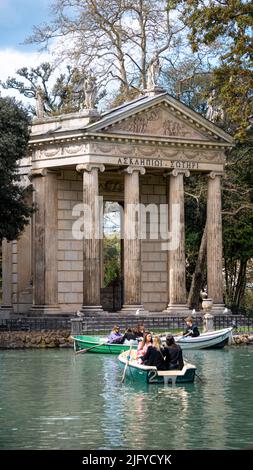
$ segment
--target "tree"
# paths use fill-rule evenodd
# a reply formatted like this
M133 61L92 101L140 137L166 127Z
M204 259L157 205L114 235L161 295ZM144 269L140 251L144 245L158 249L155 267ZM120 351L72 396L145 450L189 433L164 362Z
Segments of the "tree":
M214 73L213 87L216 91L220 104L226 112L227 118L227 126L232 132L236 130L236 136L240 141L246 137L247 119L252 114L253 106L253 37L252 33L253 21L253 5L251 0L208 0L204 2L201 0L182 0L182 18L184 22L190 29L189 38L194 52L198 51L204 46L211 46L219 40L223 45L223 51L220 57L220 62Z
M177 2L172 1L168 8L167 1L161 0L158 5L152 0L111 0L110 2L102 0L54 0L52 8L53 19L50 24L34 27L34 34L26 41L47 46L51 39L57 38L58 43L64 41L64 46L61 50L61 55L71 60L78 61L86 70L93 69L99 79L106 85L111 81L119 83L122 100L125 100L132 88L145 89L147 85L147 71L155 59L154 51L159 56L167 59L173 49L179 46L182 41L181 34L184 29L183 23L178 21L176 9Z
M29 221L29 218L33 212L32 208L27 205L26 201L29 188L26 188L20 184L21 180L18 170L18 161L22 158L26 156L29 136L29 131L28 127L30 120L27 112L22 106L13 99L0 97L0 242L4 238L10 241L16 239Z
M30 68L24 67L17 70L18 79L14 77L9 77L5 83L0 83L4 89L15 89L28 98L35 98L38 87L40 87L42 91L45 113L53 115L78 111L81 108L84 101L84 90L83 83L86 76L85 72L82 68L67 66L65 72L55 78L55 69L49 62L45 62L34 68ZM27 107L31 113L35 115L35 108L31 106Z

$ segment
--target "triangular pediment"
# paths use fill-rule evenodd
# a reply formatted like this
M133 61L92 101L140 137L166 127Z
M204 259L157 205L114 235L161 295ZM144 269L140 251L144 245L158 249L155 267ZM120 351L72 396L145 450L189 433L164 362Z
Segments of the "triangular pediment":
M143 97L139 99L121 106L104 114L104 116L97 122L86 127L87 131L97 134L117 135L129 137L140 136L148 138L157 137L172 139L179 139L192 141L223 142L230 145L233 141L231 136L218 127L172 97L166 93L160 95L151 97Z
M163 106L156 106L151 109L144 112L144 111L128 118L123 121L116 123L107 128L107 132L111 133L149 136L172 137L197 140L209 140L210 136L206 135L204 131L202 132L196 131L193 126L190 125L183 121L171 112L167 111Z

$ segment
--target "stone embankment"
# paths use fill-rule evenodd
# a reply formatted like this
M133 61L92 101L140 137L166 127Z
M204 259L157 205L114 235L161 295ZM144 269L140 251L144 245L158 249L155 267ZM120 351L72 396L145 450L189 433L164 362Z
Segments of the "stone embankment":
M0 332L0 349L40 348L73 348L73 342L70 331L64 330L55 330L51 331L45 330L39 331L29 331L31 332L23 331L19 332L15 331L9 332Z
M253 334L252 332L250 333L237 334L233 335L233 344L237 345L248 344L252 344L253 346Z

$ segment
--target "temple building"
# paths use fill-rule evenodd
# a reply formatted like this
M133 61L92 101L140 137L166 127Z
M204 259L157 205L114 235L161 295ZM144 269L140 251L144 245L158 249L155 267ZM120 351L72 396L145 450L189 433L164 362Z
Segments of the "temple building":
M147 92L139 98L99 115L95 109L84 109L79 112L51 117L44 116L41 109L32 125L28 156L19 163L24 183L33 186L30 197L35 201L36 209L31 222L17 241L11 243L3 242L3 303L0 315L15 313L55 314L80 312L84 315L102 315L107 310L101 295L103 287L103 208L105 202L118 203L122 209L121 224L122 239L121 250L123 289L122 302L118 309L121 313L146 312L162 312L166 315L179 315L186 312L184 184L185 179L196 173L206 181L207 191L207 254L208 296L214 300L213 312L221 313L223 309L221 190L221 179L224 172L225 151L233 145L232 137L211 122L178 101L161 89Z

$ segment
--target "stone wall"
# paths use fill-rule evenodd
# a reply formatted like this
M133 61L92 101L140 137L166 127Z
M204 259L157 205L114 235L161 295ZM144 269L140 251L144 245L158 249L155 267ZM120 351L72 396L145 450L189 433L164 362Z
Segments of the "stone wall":
M73 341L70 335L70 331L66 330L59 330L51 331L41 330L43 331L24 332L26 331L18 332L0 332L0 349L8 349L41 348L73 348Z
M83 280L83 241L74 239L72 233L72 227L73 223L77 218L72 216L72 210L75 205L82 203L83 198L82 185L82 176L74 170L64 170L58 180L58 298L59 304L62 310L72 312L78 310L82 304Z
M159 239L154 239L157 235L156 231L152 233L150 229L150 223L147 223L147 239L142 241L142 300L145 309L149 310L151 312L162 311L167 307L168 301L168 268L167 251L162 249L162 245L161 238L159 234L160 228L160 218L158 217L159 222L158 229L158 233ZM145 174L141 179L141 203L147 207L150 204L157 204L158 211L159 213L159 205L167 203L166 187L167 183L166 179L162 176L158 175L153 175ZM149 214L146 221L150 222Z

